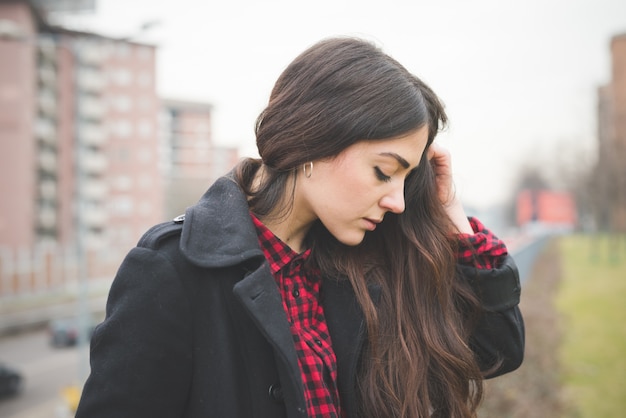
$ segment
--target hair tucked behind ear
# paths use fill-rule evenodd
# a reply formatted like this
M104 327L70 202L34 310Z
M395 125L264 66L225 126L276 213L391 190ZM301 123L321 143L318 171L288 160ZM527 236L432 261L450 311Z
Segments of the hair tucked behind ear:
M326 237L315 245L316 260L325 274L334 277L347 277L351 282L364 313L369 339L361 364L358 381L361 407L359 417L474 417L482 395L482 377L468 344L472 315L478 308L478 302L463 280L457 278L455 267L456 241L448 234L452 229L450 221L437 199L433 170L424 157L419 167L406 181L406 211L400 215L387 214L384 222L357 247L347 247ZM373 284L381 287L381 299L378 306L371 300L368 289Z
M319 221L310 230L306 241L312 245L312 259L327 279L349 280L364 313L368 339L359 370L360 417L442 417L473 418L482 395L481 374L468 345L470 313L478 310L478 303L464 281L457 279L455 268L455 241L448 235L453 226L437 198L433 170L424 153L418 168L407 177L405 184L406 211L399 215L387 214L383 223L356 247L345 246L334 239ZM269 104L257 121L257 143L261 160L246 160L236 169L235 178L250 197L251 210L262 215L274 212L285 197L289 176L295 176L293 169L306 162L334 156L358 141L392 138L428 125L430 145L447 119L443 107L431 89L397 62L369 43L354 39L332 39L316 44L293 61L282 74L273 89ZM265 179L253 190L252 179L261 165L265 166ZM368 290L373 285L381 287L381 300L375 305Z

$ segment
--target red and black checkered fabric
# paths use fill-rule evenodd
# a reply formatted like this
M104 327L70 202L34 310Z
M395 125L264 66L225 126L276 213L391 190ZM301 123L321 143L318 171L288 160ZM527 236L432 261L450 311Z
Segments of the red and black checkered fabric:
M338 418L342 416L337 385L337 364L324 314L323 308L319 301L321 278L319 271L304 268L305 261L310 255L310 249L298 254L278 238L259 220L251 214L259 238L259 242L281 293L284 308L289 321L303 381L308 416L314 418ZM496 267L503 256L507 254L506 245L474 218L469 219L475 234L459 234L460 240L458 262L486 269Z

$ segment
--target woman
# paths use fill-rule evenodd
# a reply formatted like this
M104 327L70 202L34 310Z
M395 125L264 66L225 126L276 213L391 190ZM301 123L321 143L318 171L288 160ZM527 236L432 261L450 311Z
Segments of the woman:
M516 369L523 358L524 330L518 305L520 288L517 271L504 245L475 219L468 219L452 190L450 155L432 142L447 117L436 95L421 81L373 45L357 39L329 39L316 44L294 60L280 76L255 127L260 158L243 160L231 174L218 180L185 216L152 228L125 259L111 288L105 321L96 329L91 344L91 370L76 417L474 417L482 394L482 380Z

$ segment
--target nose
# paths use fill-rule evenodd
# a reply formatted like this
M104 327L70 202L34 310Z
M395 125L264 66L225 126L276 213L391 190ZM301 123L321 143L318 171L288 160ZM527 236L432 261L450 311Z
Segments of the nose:
M388 211L393 213L398 214L402 213L405 209L404 190L404 184L400 183L397 187L395 187L388 193L383 196L380 201L379 205L384 209Z

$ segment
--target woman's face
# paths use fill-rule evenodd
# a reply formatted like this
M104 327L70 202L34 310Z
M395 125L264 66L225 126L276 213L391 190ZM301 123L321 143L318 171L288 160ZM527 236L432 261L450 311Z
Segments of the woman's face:
M319 219L336 239L347 245L357 245L363 240L365 232L374 230L387 212L400 213L405 210L404 193L404 183L406 177L418 164L426 147L429 129L425 126L407 135L391 139L372 141L361 141L347 148L333 159L314 161L311 176L307 177L300 170L296 203L298 209L296 216L305 219Z

